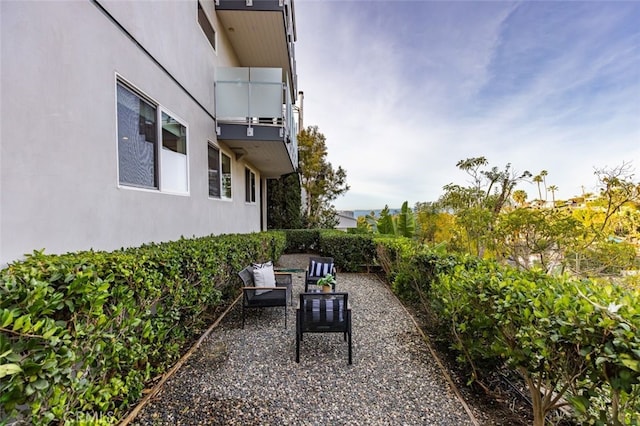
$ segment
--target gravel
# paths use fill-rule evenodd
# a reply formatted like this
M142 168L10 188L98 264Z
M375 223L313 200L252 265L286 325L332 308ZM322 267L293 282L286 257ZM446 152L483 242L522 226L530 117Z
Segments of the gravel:
M322 425L329 424L352 425L474 425L437 365L407 312L383 283L373 275L338 273L338 291L347 291L352 309L353 333L353 365L347 364L347 345L341 334L306 334L301 344L299 364L295 362L295 312L298 293L304 289L304 272L293 272L294 305L288 307L288 324L285 330L283 308L271 308L251 311L242 330L240 305L235 306L180 369L164 385L160 393L145 406L132 424L141 425L191 425L198 424L219 425ZM303 269L307 263L307 256L289 255L280 259L279 266Z

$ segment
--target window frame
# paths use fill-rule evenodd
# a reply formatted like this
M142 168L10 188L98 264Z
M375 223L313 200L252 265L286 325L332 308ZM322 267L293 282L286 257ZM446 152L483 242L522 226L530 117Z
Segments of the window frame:
M225 201L233 201L233 165L232 156L228 154L218 145L208 140L207 147L207 160L209 161L209 149L217 150L218 156L217 166L218 180L218 196L211 194L210 187L211 184L210 173L213 169L209 168L209 163L207 168L209 176L207 181L208 195L210 199ZM223 169L223 157L229 158L229 190L230 196L226 196L224 188Z
M158 143L158 149L160 154L159 176L160 188L161 192L182 195L189 195L190 191L189 172L189 127L184 120L162 105L158 105L158 119L155 121L160 124L158 130L160 135ZM185 152L184 154L172 151L185 156L185 166L186 182L185 180L186 190L182 191L180 190L176 191L163 188L162 177L163 179L163 167L166 173L167 165L163 166L162 153L165 148L163 133L163 127L162 114L165 114L174 120L184 128L184 148Z
M190 150L189 145L189 127L186 121L158 102L121 76L116 73L115 84L115 116L116 139L116 178L118 188L147 191L174 195L189 196L190 192L189 155ZM144 102L154 109L155 124L155 134L153 162L154 174L154 186L141 185L121 181L120 138L119 102L118 89L119 86ZM186 152L184 154L179 153L185 156L184 163L185 181L186 191L178 190L168 189L168 185L163 182L163 170L166 175L169 168L168 163L162 159L164 147L163 134L162 113L173 119L183 127L185 135L184 148Z
M233 165L232 156L227 154L222 150L220 150L220 169L221 199L229 201L233 200ZM223 169L224 163L223 161L224 157L228 158L228 163L229 167L228 176L229 180L228 185L228 190L229 194L228 197L225 193L225 181L224 183L225 174Z
M245 202L249 204L256 204L256 173L249 167L245 166Z
M196 21L206 39L213 50L213 51L217 56L218 36L218 32L208 15L203 6L201 0L197 0L197 4ZM209 27L204 29L202 20L204 20L205 25ZM208 30L212 31L213 40L209 33L208 35Z

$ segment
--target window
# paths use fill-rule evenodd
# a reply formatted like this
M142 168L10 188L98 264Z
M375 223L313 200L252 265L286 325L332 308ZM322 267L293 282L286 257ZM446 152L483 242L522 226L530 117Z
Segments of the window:
M209 144L208 149L208 176L209 196L214 198L231 199L232 197L231 158L225 154L221 153L219 149Z
M245 168L245 184L246 202L251 203L255 203L256 199L256 191L255 186L256 176L249 168Z
M148 188L158 188L157 169L157 148L156 107L135 94L120 84L117 84L117 91L118 151L119 173L119 182L124 185L136 186Z
M186 127L165 112L162 112L162 143L161 166L161 188L164 191L179 192L188 192L187 152L186 149Z
M231 158L223 153L221 153L222 175L222 198L232 199L232 185L231 162Z
M187 127L157 105L137 94L118 81L117 88L118 163L119 181L120 185L162 190L169 192L184 193L188 192L187 147Z
M198 22L214 51L216 50L216 33L209 20L199 0L197 5L198 9Z
M218 149L210 145L208 147L208 176L209 196L211 197L220 198L220 172L219 174L220 166L220 154Z

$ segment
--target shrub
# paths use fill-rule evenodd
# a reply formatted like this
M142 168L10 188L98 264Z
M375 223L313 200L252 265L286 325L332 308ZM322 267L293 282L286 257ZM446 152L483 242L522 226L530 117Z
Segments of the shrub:
M374 264L375 254L375 246L370 235L356 234L349 234L339 231L324 231L320 233L319 250L319 254L326 256L332 256L338 270L346 272L359 272L363 267Z
M286 237L286 244L285 253L307 253L316 251L319 247L320 231L319 229L296 229L292 230L284 230Z
M22 261L13 263L0 273L0 416L8 421L45 424L55 421L62 422L70 412L77 418L83 413L103 413L93 422L112 423L139 399L146 383L172 365L192 338L201 332L203 312L237 295L241 284L234 274L251 262L279 258L285 247L285 235L277 232L187 239L112 252L83 252L49 256L37 251Z
M457 257L423 250L407 259L399 261L392 289L404 299L420 300L442 323L443 340L449 341L459 360L470 367L472 379L480 381L487 372L504 364L519 372L528 386L534 408L534 424L542 426L547 413L563 404L562 396L571 402L581 422L588 424L637 424L640 420L640 310L636 307L640 292L619 286L546 275L540 271L521 271L472 257Z

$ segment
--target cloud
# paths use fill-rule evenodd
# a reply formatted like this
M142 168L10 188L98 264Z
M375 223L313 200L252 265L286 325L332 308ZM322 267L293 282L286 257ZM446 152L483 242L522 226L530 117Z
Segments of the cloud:
M305 94L305 125L317 125L326 137L330 163L344 167L351 190L334 203L341 209L370 209L399 206L403 202L434 201L442 194L442 186L451 182L465 184L465 175L455 168L457 160L482 155L499 168L510 162L515 170L549 171L548 182L561 188L556 198L569 197L580 193L582 185L594 186L593 168L633 160L640 168L640 31L634 23L640 20L640 3L489 2L347 1L340 2L298 1L295 6L298 30L297 57L300 88ZM532 186L522 186L533 197L537 190Z

